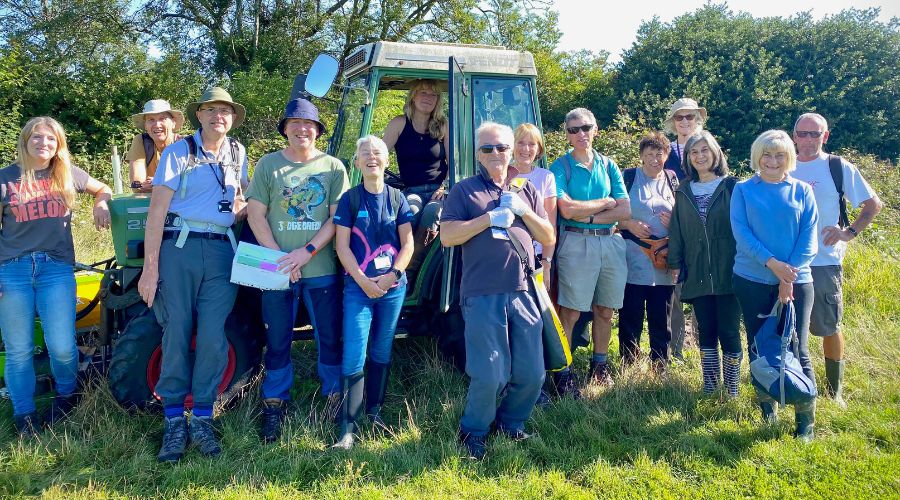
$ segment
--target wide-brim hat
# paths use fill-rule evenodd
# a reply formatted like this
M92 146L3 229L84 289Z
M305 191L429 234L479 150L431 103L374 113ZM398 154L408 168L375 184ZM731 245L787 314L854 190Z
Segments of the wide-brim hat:
M195 128L199 129L202 125L197 118L196 113L201 105L213 102L221 102L229 105L234 109L235 117L232 124L232 128L238 128L243 122L246 115L246 110L244 106L234 101L228 92L224 89L220 87L213 87L203 93L198 101L188 104L186 108L186 114L190 122Z
M690 110L697 111L703 121L707 120L707 110L699 105L694 99L684 97L674 102L671 106L665 121L670 121L678 111L685 110Z
M327 133L327 129L320 119L318 109L309 100L298 98L288 102L285 108L284 116L280 121L278 125L278 130L281 135L286 138L285 128L287 120L292 119L305 119L316 122L318 126L320 136Z
M144 104L142 112L131 115L132 122L137 128L143 131L144 129L145 115L152 114L167 112L171 115L175 124L173 131L176 132L183 126L185 119L184 114L179 110L173 109L168 101L161 99L156 99L148 101Z

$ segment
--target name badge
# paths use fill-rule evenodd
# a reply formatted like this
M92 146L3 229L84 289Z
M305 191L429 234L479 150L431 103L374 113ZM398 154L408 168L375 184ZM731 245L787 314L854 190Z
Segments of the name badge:
M377 270L385 270L390 268L392 264L392 257L387 254L383 254L375 258L373 262Z
M509 236L507 230L503 228L491 227L492 238L500 240L509 240Z

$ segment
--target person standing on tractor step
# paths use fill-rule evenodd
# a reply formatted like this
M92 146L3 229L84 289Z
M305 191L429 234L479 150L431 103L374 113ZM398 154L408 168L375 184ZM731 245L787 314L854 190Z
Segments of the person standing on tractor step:
M385 128L384 139L390 152L395 150L400 177L404 185L403 191L414 214L413 229L417 246L409 271L414 272L419 268L427 253L426 248L437 235L441 211L446 194L444 185L449 172L447 158L449 147L448 122L443 113L442 96L438 80L423 79L413 81L403 108L404 114L393 118Z
M614 310L622 307L627 276L626 247L624 239L616 233L616 223L631 218L630 203L621 173L613 160L593 150L593 140L597 133L596 120L592 112L584 108L577 108L567 113L564 124L571 150L550 165L557 183L559 219L559 241L555 255L558 277L560 319L571 344L574 327L582 312L592 311L593 353L590 364L590 378L606 386L612 383L607 360ZM557 373L556 385L560 396L568 394L577 399L581 397L576 378L569 367Z
M812 334L823 338L825 360L827 391L842 408L846 407L842 393L844 366L844 340L840 327L843 310L842 282L843 278L842 265L848 242L865 230L884 205L855 166L844 159L824 152L823 147L829 137L828 124L824 117L815 113L807 113L800 116L794 125L793 138L798 154L798 162L794 177L809 184L812 188L819 212L818 235L818 252L811 265L814 293L810 329ZM854 207L863 207L852 225L846 215L846 200Z
M685 145L689 137L701 131L707 119L707 110L699 105L694 99L683 97L672 104L664 122L664 130L676 136L676 140L671 142L670 151L665 163L665 169L670 170L677 175L679 181L684 180L688 174L683 167L683 163L688 155ZM681 298L682 284L677 283L674 290L673 304L670 322L671 334L670 350L673 358L679 361L683 361L683 348L686 332L684 310Z
M230 227L244 211L242 193L247 184L247 159L244 147L226 134L245 120L245 107L233 101L226 90L216 87L204 92L200 100L187 106L187 116L198 131L164 149L155 177L145 233L145 261L137 290L153 311L163 330L161 374L155 389L164 406L165 425L162 445L158 457L160 461L177 461L183 455L188 439L206 456L216 456L222 451L212 426L213 405L228 357L228 345L223 328L236 298L238 287L230 282L230 272L236 244ZM193 408L189 426L184 414L186 396L192 394ZM196 325L195 359L191 364L191 344Z
M150 193L152 189L152 179L155 174L163 149L181 138L177 133L181 128L184 122L184 116L181 111L173 109L167 100L155 99L145 103L142 112L132 115L132 123L143 132L134 136L126 158L130 166L130 175L132 190L137 193Z
M465 323L466 372L470 378L466 405L460 424L460 438L470 457L481 459L485 454L485 439L492 425L500 432L515 440L526 439L525 425L538 398L544 379L544 368L542 334L543 324L537 303L530 290L525 268L535 269L533 239L545 246L554 245L555 237L540 197L531 181L525 181L523 189L513 192L510 186L519 173L511 164L514 136L510 127L486 121L475 131L479 173L455 184L448 196L441 222L442 243L446 246L462 246L461 308ZM505 392L498 409L497 397ZM527 263L519 256L521 252L527 254ZM513 237L521 248L517 251Z
M365 393L367 417L378 427L387 428L380 414L386 391L395 329L405 297L407 277L404 271L413 253L412 212L401 192L384 183L384 172L388 162L388 148L381 139L371 135L357 140L356 165L364 180L342 197L335 215L337 254L347 274L344 279L342 387L341 436L334 448L352 449Z
M777 300L786 303L793 301L796 314L796 336L790 344L805 374L815 385L815 377L808 347L809 324L814 292L810 264L817 252L816 228L818 219L816 203L809 185L794 178L789 174L796 168L796 153L790 136L782 130L769 130L758 136L751 146L751 166L757 174L736 184L731 199L731 223L736 245L732 288L741 308L748 344L748 358L751 364L757 357L754 347L754 339ZM804 441L812 440L814 433L815 405L815 400L795 406L796 426L794 436ZM775 422L777 403L766 392L756 390L764 422Z
M288 290L263 291L262 306L263 321L266 325L267 348L264 359L265 375L261 388L263 402L262 435L265 442L272 442L278 439L293 380L293 370L290 351L294 324L300 300L304 303L314 330L318 356L318 374L322 384L322 395L329 399L330 408L336 409L340 395L341 345L341 288L332 241L336 230L332 221L338 201L349 185L345 168L339 160L318 150L315 143L326 131L316 107L307 99L294 99L287 103L278 131L289 142L286 148L263 156L257 163L248 194L248 221L260 245L288 253L279 260L280 270L291 273L291 284Z
M40 319L57 392L46 420L51 424L63 418L75 405L77 396L75 392L79 357L75 339L76 309L76 284L73 268L75 256L71 225L71 210L77 204L76 193L87 192L94 196L93 220L97 229L109 227L110 215L107 201L112 197L110 188L72 164L64 129L55 119L38 116L28 121L19 134L16 159L11 166L0 169L0 330L6 353L4 379L13 407L14 426L20 435L36 435L44 418L36 412L35 400L34 337L35 311Z

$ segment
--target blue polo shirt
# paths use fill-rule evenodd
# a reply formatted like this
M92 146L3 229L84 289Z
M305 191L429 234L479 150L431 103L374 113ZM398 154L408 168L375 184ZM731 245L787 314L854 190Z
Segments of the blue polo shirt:
M573 200L584 201L600 199L610 197L617 199L629 199L620 170L612 159L599 154L595 151L593 157L593 164L589 167L576 161L570 151L553 162L550 169L556 180L558 199L565 195ZM582 228L611 228L617 224L593 224L571 221L560 216L566 225ZM568 162L572 177L567 181L565 166Z

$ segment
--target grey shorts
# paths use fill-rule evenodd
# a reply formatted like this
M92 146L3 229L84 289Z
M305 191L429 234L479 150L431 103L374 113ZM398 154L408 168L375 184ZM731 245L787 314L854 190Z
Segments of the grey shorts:
M842 267L838 265L830 266L811 266L811 272L814 284L814 300L810 323L810 330L813 335L821 337L831 336L839 331L843 313L842 276Z
M628 271L626 261L626 248L624 239L618 234L607 236L598 236L569 232L558 249L554 257L558 266L559 288L558 302L561 306L580 311L590 311L593 304L615 309L621 309L623 302L624 292Z

